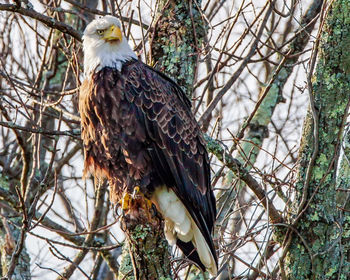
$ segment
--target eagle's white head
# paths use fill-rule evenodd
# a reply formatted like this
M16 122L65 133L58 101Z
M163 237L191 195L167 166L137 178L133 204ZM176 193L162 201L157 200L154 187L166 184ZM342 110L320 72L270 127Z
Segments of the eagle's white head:
M121 32L121 25L118 18L108 15L94 20L88 24L84 32L83 39L84 61L84 72L86 76L93 72L98 71L104 67L113 67L120 70L123 62L132 59L137 59L137 57L128 44L126 39Z

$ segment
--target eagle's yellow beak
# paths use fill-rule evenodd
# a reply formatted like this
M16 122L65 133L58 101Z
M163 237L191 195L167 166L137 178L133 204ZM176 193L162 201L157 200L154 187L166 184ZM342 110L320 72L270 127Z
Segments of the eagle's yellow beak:
M103 39L107 41L122 41L122 33L119 27L115 25L113 25L109 27L105 32Z

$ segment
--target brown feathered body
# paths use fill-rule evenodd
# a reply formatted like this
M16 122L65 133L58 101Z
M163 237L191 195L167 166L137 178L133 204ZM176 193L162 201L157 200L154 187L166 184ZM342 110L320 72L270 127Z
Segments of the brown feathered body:
M79 103L82 126L82 137L84 145L85 167L85 173L90 172L98 177L107 177L110 183L111 200L115 202L119 200L124 192L132 193L135 186L139 186L141 190L147 197L152 198L154 193L164 186L174 192L189 213L190 219L198 228L206 242L213 259L217 262L211 235L216 214L215 201L210 185L210 169L204 139L191 111L190 103L182 90L169 78L137 60L132 60L124 63L120 71L114 68L105 67L87 77L81 88ZM206 265L200 260L194 246L196 242L186 237L180 238L175 235L176 243L189 258L194 261L204 270ZM169 219L168 228L170 232L175 232L176 224ZM159 206L160 202L155 201L156 206L163 209L162 213L167 216L165 206Z

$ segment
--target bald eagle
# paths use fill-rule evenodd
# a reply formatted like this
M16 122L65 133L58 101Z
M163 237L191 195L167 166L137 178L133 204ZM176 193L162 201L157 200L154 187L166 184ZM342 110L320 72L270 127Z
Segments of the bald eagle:
M91 22L86 28L83 35L84 69L85 79L81 87L79 99L85 164L84 175L90 172L95 176L108 178L110 186L111 200L116 203L125 192L132 192L136 186L153 202L164 219L164 229L166 238L171 245L176 244L188 258L198 265L203 270L207 270L213 275L217 275L217 259L211 235L216 215L215 199L210 184L210 166L204 140L200 129L191 111L191 105L189 100L181 89L172 79L141 62L137 57L122 34L120 22L114 16L105 16Z

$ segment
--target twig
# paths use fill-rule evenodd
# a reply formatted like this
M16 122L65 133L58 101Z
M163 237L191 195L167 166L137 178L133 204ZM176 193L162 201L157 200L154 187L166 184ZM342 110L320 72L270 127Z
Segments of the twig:
M275 207L272 202L268 197L262 186L253 178L237 159L233 158L219 142L213 139L206 135L205 134L205 138L207 142L207 149L211 152L221 161L243 181L247 184L247 186L251 189L261 202L267 212L270 219L273 224L282 222L283 218Z
M242 126L241 130L240 131L237 136L238 140L239 139L243 138L245 129L248 127L251 121L252 120L261 104L269 92L276 78L280 71L283 67L288 57L292 50L290 49L284 56L283 58L276 69L268 84L264 89L252 112Z
M12 4L0 4L0 11L8 11L17 13L30 17L39 21L51 28L56 29L62 32L63 33L71 35L73 37L79 41L81 41L82 35L82 33L76 30L70 26L62 22L58 21L51 17L45 15L41 13L37 12L33 9L26 9L20 6L19 6Z
M217 93L215 97L209 105L198 121L199 125L201 125L207 121L207 120L218 103L228 91L238 78L250 60L251 58L256 52L257 47L259 42L267 23L267 21L270 16L274 6L275 2L276 1L271 1L268 9L262 22L258 32L249 52L237 70L228 81L223 88Z
M11 122L6 122L0 121L0 126L2 126L13 129L20 130L32 133L36 133L50 135L60 135L73 137L79 139L80 139L80 131L79 129L63 131L49 130L41 128L31 128L18 125Z

